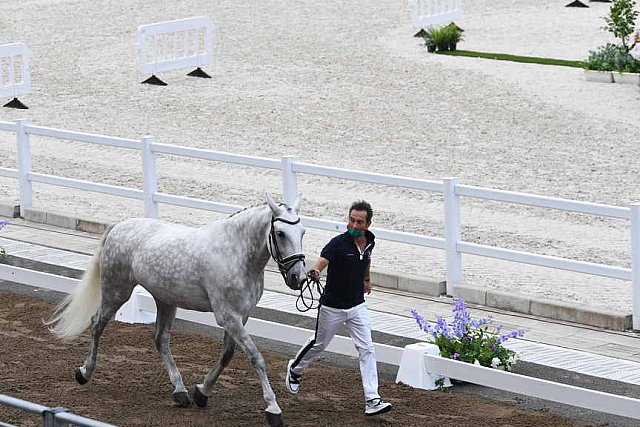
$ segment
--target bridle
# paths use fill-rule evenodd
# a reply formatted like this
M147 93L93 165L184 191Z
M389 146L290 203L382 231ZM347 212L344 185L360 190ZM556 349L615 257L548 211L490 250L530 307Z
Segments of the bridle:
M300 253L291 255L287 257L283 257L277 242L274 224L279 221L289 225L295 225L300 222L300 218L294 221L287 220L283 218L272 216L268 244L269 251L276 264L286 284L287 282L287 275L290 269L298 262L303 262L303 269L305 265L305 255ZM319 279L314 279L307 273L305 284L300 289L300 293L296 301L296 308L301 312L305 312L309 310L319 308L319 297L317 302L311 285L316 284L316 291L322 296L324 289Z
M302 262L304 268L305 264L305 255L300 253L291 255L287 257L283 257L277 242L274 224L279 221L289 225L295 225L300 222L300 218L294 221L287 220L283 218L272 216L269 237L269 242L268 249L286 283L287 283L287 275L289 271L297 262Z

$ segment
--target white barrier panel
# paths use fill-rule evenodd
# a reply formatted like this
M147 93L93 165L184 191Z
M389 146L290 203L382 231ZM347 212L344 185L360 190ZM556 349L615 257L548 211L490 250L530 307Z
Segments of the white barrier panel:
M200 67L213 62L213 38L214 24L208 17L196 17L156 23L138 26L138 51L139 69L142 73L154 75L158 73L192 67Z
M20 95L29 93L31 89L30 65L30 51L24 43L13 43L11 44L0 45L0 97L9 97L16 98Z
M554 382L472 364L444 358L428 354L424 354L427 372L484 386L515 393L611 414L640 419L640 400L631 398Z
M427 371L426 360L425 355L439 356L440 352L438 346L434 344L422 342L405 346L396 378L396 383L403 383L412 387L430 390L434 390L438 388L438 381L441 377L443 381L442 387L451 387L452 385L449 378L441 376L435 373L431 373Z
M462 18L462 0L407 0L415 27L424 29L434 25L448 24L456 21Z

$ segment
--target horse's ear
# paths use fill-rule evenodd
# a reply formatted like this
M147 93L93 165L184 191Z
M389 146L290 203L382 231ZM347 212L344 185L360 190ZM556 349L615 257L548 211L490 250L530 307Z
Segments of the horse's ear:
M272 211L273 215L276 216L279 214L279 208L278 206L273 200L267 192L266 196L267 202Z
M302 201L302 193L298 193L296 200L294 202L292 207L296 213L299 213Z

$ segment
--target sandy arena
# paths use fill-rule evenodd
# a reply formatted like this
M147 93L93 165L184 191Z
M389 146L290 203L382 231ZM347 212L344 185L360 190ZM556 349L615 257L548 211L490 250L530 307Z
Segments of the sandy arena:
M98 9L93 3L56 0L8 0L3 3L0 43L25 42L32 52L32 93L21 98L30 110L0 109L0 121L27 118L38 125L131 138L153 135L158 142L276 158L289 154L304 162L429 179L457 176L466 184L622 206L638 201L638 86L585 82L581 69L514 63L428 54L415 34L406 2L336 1L309 4L278 1L256 4L195 0L174 2L104 1ZM584 9L564 8L564 2L547 0L530 2L480 0L466 3L460 24L466 37L458 48L569 59L586 59L589 50L613 39L602 28L609 5L597 2ZM623 221L463 199L464 240L629 267L628 223ZM302 175L299 184L305 198L303 214L344 221L346 206L357 197L367 198L376 209L375 226L442 236L443 227L440 195ZM630 283L464 256L464 281L472 285L626 312L631 310ZM168 87L144 86L136 64L137 25L199 15L210 16L217 25L214 43L215 64L205 68L212 80L185 77L183 71L163 74ZM265 191L280 194L280 178L269 171L164 157L159 162L161 191L247 206L261 202ZM34 171L141 188L140 158L136 152L35 137L31 139ZM36 184L35 208L109 222L142 214L141 202ZM374 268L418 274L438 280L444 280L444 252L380 242ZM211 213L161 206L163 218L198 225L221 216ZM0 136L0 166L15 167L15 136L4 132ZM1 178L0 203L13 203L18 199L16 181ZM308 254L316 254L329 235L310 231L305 242Z

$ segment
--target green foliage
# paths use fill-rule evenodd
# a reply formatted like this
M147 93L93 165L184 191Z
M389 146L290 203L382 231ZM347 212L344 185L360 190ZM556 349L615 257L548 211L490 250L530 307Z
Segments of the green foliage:
M455 50L457 43L463 40L462 30L454 24L452 23L445 26L434 26L430 27L425 31L425 35L423 37L427 46L433 46L437 47L438 51L442 51Z
M427 322L415 309L411 311L420 328L429 335L429 341L438 346L441 357L448 358L487 367L498 368L511 371L516 361L516 353L502 345L508 339L524 335L524 330L519 330L503 334L500 327L490 331L488 324L492 322L491 316L473 321L464 301L459 299L454 299L453 319L450 323L442 316L438 318L436 323Z
M623 47L629 50L629 43L630 37L633 33L636 19L638 15L638 11L635 10L636 3L635 0L613 0L609 13L604 19L606 23L604 29L612 33L615 37L620 39Z
M496 60L501 60L524 63L533 63L545 65L567 66L568 67L584 68L586 64L582 61L575 61L550 58L522 56L498 53L482 52L475 51L458 50L454 51L443 51L438 53L453 56L458 56L475 57Z
M589 70L627 72L640 72L640 61L632 57L625 46L616 45L609 43L600 47L594 51L591 50L585 67Z

